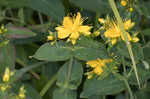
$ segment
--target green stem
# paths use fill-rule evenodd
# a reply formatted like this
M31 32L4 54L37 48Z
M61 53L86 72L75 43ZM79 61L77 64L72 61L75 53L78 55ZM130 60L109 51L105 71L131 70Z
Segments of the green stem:
M23 23L23 26L25 22L24 21L24 8L20 8L18 13L19 19L20 17L20 22Z
M18 19L11 17L2 16L3 19L9 20L21 23L23 24L22 21L21 21Z
M69 81L71 75L72 67L73 58L71 58L70 61L68 70L68 74L66 80Z
M123 36L124 36L127 47L131 58L134 70L136 76L137 82L139 86L140 89L140 84L138 75L136 67L136 65L133 53L131 44L130 43L128 40L128 37L123 25L123 22L118 11L115 3L114 0L109 0L109 3L113 11L119 25L122 32L123 32Z
M127 74L126 69L124 57L122 55L122 59L123 69L124 71L123 72L125 76Z
M34 77L38 80L40 80L40 76L36 73L33 71L31 70L29 71L33 76ZM23 61L18 58L16 58L16 62L18 63L24 67L28 66L23 62Z
M45 24L44 23L41 13L40 12L38 13L39 19L41 24Z
M48 82L43 88L40 93L40 95L41 97L45 95L48 90L53 84L57 79L57 74L55 74Z
M128 78L130 77L132 72L133 72L133 68L132 67L127 75L127 79Z
M134 97L131 89L129 85L127 80L123 77L123 80L127 88L130 95L130 99L134 99Z
M102 99L106 99L106 96L101 96L104 98Z
M71 75L72 67L73 58L71 58L69 62L68 73L66 79L64 83L65 87L69 86L68 85L69 80ZM61 90L64 91L64 90L65 89Z
M131 89L127 80L126 75L123 76L118 73L113 73L115 77L123 81L124 81L126 87L127 87L130 97L130 99L134 99L134 97Z

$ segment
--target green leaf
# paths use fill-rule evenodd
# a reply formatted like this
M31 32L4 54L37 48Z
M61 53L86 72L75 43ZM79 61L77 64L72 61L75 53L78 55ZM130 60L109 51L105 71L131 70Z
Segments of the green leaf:
M19 79L27 72L33 69L34 68L36 68L43 65L44 64L48 63L46 62L39 62L34 64L33 64L29 66L27 66L21 69L16 71L14 77L13 76L13 81L15 81Z
M24 63L22 64L27 64L29 60L28 59L27 51L25 50L23 46L18 46L20 45L14 47L16 47L16 61L17 63L19 59L20 60Z
M104 59L107 58L108 58L108 56L105 45L99 42L93 40L89 38L83 37L81 37L77 42L77 47L74 48L74 54L77 59L86 61L89 60L94 60L100 58Z
M106 0L71 0L71 2L78 6L83 8L86 9L96 12L103 13L108 13L109 10L110 12L110 6L109 8L108 1Z
M138 64L137 67L138 74L140 83L142 84L143 83L150 78L150 69L145 69L143 65L144 64ZM133 85L137 85L137 81L135 75L135 74L136 73L132 72L130 77L129 80L129 84Z
M62 89L55 89L54 93L53 94L53 99L77 99L77 95L76 91L68 90L62 91Z
M8 67L12 69L14 68L15 64L15 53L14 46L12 44L8 43L9 44L0 47L0 73L4 71L6 67Z
M125 95L121 93L121 94L118 95L114 98L117 99L126 99L128 97L126 96Z
M150 95L150 91L146 91L142 89L138 91L136 91L135 95L136 99L149 99ZM145 89L148 90L150 89Z
M38 91L31 86L32 85L26 84L24 85L26 92L26 99L42 99L42 98L39 94L39 92L36 92Z
M41 96L40 96L38 91L28 83L17 82L17 84L13 84L12 89L11 87L12 91L11 93L14 92L16 94L18 94L20 87L23 85L26 92L25 94L26 98L24 99L42 99ZM15 97L14 99L16 99Z
M71 49L70 49L67 47L57 46L59 47L53 46L51 46L50 43L46 43L40 47L37 51L33 57L37 58L36 59L48 61L64 61L70 59L71 56L72 58L72 53Z
M36 33L35 33L28 29L23 27L11 26L7 26L8 32L7 31L8 37L9 38L27 38L31 37L36 36Z
M146 36L150 36L150 28L146 28L148 29L143 29L145 30L141 31L141 35L142 34Z
M97 95L92 95L94 96L91 96L87 99L104 99L105 96Z
M124 56L126 58L131 59L129 53L128 49L125 43L123 42L118 42L118 44L117 45L113 47L113 53L114 53L119 56L122 57L120 56ZM134 57L136 61L143 60L144 58L143 51L143 47L142 49L141 44L137 43L132 43L132 48Z
M77 45L76 46L84 47L91 48L99 48L103 50L106 50L106 46L102 43L97 41L90 38L88 38L83 36L78 40L77 41Z
M108 76L102 80L98 80L95 78L87 80L86 80L83 91L81 94L82 99L83 98L87 98L93 95L109 95L116 94L124 90L125 89L125 85L123 81L120 80L112 75L111 75L109 76Z
M137 13L138 11L140 15L143 15L148 18L150 17L150 11L149 13L150 8L149 5L150 1L144 1L146 2L141 1L139 2L138 2L136 6L137 10Z
M108 56L106 52L106 50L102 50L97 48L98 49L94 48L90 48L82 47L81 48L77 48L74 53L74 54L77 59L86 61L90 60L94 60L99 58L103 59L108 58Z
M7 6L12 8L16 8L27 7L29 6L28 0L21 0L21 3L20 0L0 0L1 4L0 2L0 6L5 6L6 7ZM19 2L19 3L18 4L18 2Z
M64 10L64 8L62 4L61 0L29 0L30 2L30 7L44 14L53 18L57 21L61 21L64 15L65 15Z
M73 89L71 90L77 89L80 84L82 80L83 70L81 63L75 59L72 59L71 57L70 61L66 62L63 66L62 69L61 67L58 73L57 83L56 84L60 87L66 89Z
M150 50L150 43L149 41L143 49L144 58L150 65L150 54L148 54Z

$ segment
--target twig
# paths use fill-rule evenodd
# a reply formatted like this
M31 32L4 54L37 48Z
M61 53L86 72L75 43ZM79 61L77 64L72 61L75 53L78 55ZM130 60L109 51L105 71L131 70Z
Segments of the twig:
M31 70L29 72L38 80L40 80L40 76ZM19 59L17 57L16 62L18 63L24 67L28 66L27 65Z
M140 89L140 83L138 75L135 61L132 49L130 42L128 41L128 37L126 32L124 28L122 20L118 11L115 3L114 0L109 0L109 3L112 9L117 20L121 30L123 32L123 36L124 36L127 47L131 58L134 70L136 77L137 82Z

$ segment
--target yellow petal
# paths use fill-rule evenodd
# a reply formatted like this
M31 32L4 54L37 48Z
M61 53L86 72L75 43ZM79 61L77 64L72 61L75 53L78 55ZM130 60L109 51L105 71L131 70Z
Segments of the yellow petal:
M112 45L116 44L117 43L117 39L116 38L111 40Z
M133 37L132 40L132 42L138 42L139 40L139 38L137 37Z
M56 27L56 29L58 33L58 38L60 39L65 39L66 38L71 34L67 31L69 30L67 30L60 26L61 27Z
M69 38L72 39L74 39L75 40L79 38L80 34L77 32L73 33L72 33Z
M92 27L88 26L80 26L79 29L79 33L80 31L83 35L87 36L91 34L90 31Z
M132 39L129 33L127 32L128 41L131 41ZM125 40L123 33L121 35L121 39L124 40Z
M98 21L103 24L107 21L106 20L102 18L99 18Z
M95 67L99 65L98 61L96 60L90 60L92 61L87 61L86 64L94 68Z
M104 59L103 62L106 63L111 63L112 61L112 59Z
M135 24L133 21L132 23L130 19L124 22L124 29L127 30L131 29Z
M76 40L72 39L71 41L74 46L76 44Z
M102 68L97 66L93 71L95 74L100 75L103 73L103 69Z
M107 30L104 34L105 37L108 38L114 38L122 36L121 35L121 31L114 28L111 28Z
M64 28L71 28L73 25L72 19L71 18L67 16L68 17L64 17L63 24Z
M75 26L77 26L82 25L83 19L82 21L81 14L78 12L76 16L76 17L73 18L73 22Z

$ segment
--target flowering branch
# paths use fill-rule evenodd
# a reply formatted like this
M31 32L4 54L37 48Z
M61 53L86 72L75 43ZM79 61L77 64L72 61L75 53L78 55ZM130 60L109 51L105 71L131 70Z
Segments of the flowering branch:
M140 84L138 75L135 61L132 49L130 42L129 42L127 34L124 28L122 20L116 6L114 0L109 0L109 3L112 9L117 20L121 30L123 32L123 36L124 36L127 47L131 58L134 70L136 76L137 82L139 86L140 89Z

